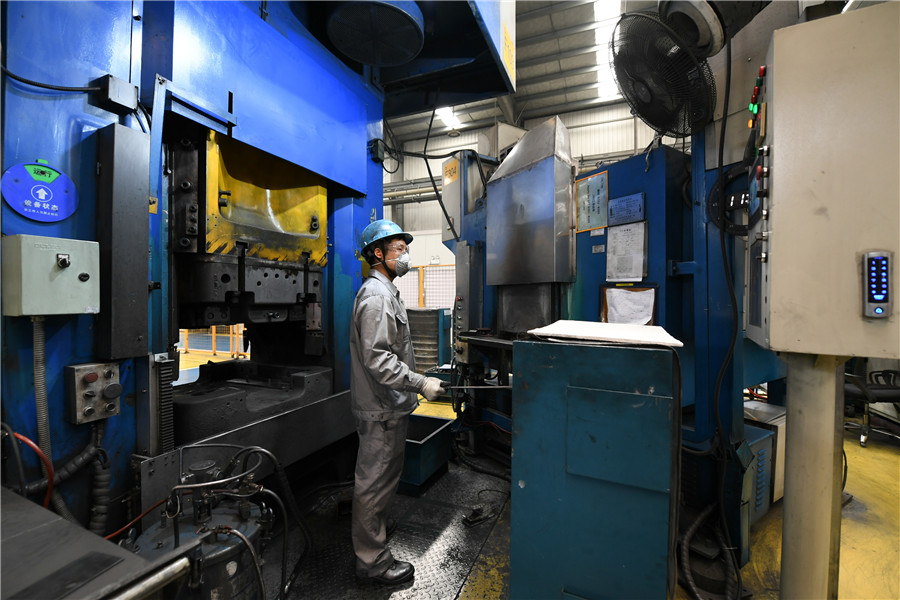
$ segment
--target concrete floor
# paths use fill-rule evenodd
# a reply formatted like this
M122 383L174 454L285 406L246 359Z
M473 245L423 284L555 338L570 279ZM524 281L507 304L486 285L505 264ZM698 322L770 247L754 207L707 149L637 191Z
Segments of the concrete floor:
M844 445L848 460L848 473L845 491L854 498L842 508L842 517L839 588L839 598L846 600L900 599L900 440L873 433L866 448L859 446L858 430L845 430ZM779 594L783 505L780 500L751 529L751 559L742 569L743 586L753 594L754 600L779 600ZM458 598L462 600L505 599L509 597L509 506L498 521ZM418 412L452 418L452 412L442 415L445 405L422 402ZM675 599L690 599L690 594L679 585Z
M900 599L900 443L895 439L877 434L871 435L866 449L859 446L857 431L845 430L844 447L848 461L848 473L845 491L854 497L842 510L839 586L839 599ZM782 516L783 507L780 501L751 529L751 560L742 570L744 586L754 594L753 598L759 600L774 600L779 598ZM677 598L690 597L681 590Z
M857 430L846 430L844 436L844 446L848 460L848 473L845 491L854 498L842 508L839 599L900 599L900 440L873 433L866 448L859 447ZM783 506L780 500L751 529L751 559L742 569L744 587L758 600L774 600L779 598L779 592ZM461 600L507 599L509 595L509 503L495 524L457 597ZM416 413L447 418L455 417L449 404L423 402ZM210 360L227 360L228 356L192 355L182 355L182 369L193 368ZM675 599L687 599L691 597L685 589L678 586Z

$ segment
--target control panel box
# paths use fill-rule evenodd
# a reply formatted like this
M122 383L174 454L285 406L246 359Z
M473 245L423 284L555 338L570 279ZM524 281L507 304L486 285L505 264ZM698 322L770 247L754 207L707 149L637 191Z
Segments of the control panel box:
M11 235L2 238L2 311L4 316L29 316L75 314L97 314L100 310L99 273L100 269L99 246L97 242L27 235Z
M117 415L120 411L120 398L123 390L119 380L119 367L117 363L89 363L85 364L65 366L65 375L67 398L67 418L71 423L80 424L95 421Z
M900 169L900 69L897 62L900 55L900 3L888 2L774 31L765 69L758 80L759 93L750 102L757 131L757 163L751 173L751 208L759 206L760 217L750 231L747 246L746 332L749 337L762 346L778 351L825 355L900 358L900 322L889 301L897 293L893 259L900 254Z

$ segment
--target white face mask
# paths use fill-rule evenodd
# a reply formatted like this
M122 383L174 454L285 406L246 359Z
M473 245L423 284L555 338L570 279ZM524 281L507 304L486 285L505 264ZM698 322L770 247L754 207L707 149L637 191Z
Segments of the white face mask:
M395 264L395 269L397 277L401 277L410 271L410 256L408 252L405 252L398 257L397 258Z
M395 262L394 269L396 277L401 277L410 271L410 256L408 251L403 253L395 259L391 259L387 261L375 263L375 265L379 264L384 265L386 269L390 269L387 265L388 262Z

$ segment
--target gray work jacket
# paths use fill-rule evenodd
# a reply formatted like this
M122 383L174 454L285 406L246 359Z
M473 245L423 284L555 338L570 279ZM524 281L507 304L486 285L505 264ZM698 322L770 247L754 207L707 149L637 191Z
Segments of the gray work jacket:
M382 421L398 418L411 413L418 405L418 397L426 378L415 371L415 360L406 310L397 289L389 279L378 271L372 270L357 294L354 305L350 339L352 412L356 418L363 421Z

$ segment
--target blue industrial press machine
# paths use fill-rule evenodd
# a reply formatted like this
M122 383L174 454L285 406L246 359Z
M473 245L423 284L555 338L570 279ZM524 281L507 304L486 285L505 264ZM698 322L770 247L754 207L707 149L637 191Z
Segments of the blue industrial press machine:
M444 199L459 236L444 236L457 258L457 297L455 307L454 401L471 454L505 459L511 481L511 597L614 598L674 597L677 551L681 568L695 580L684 584L723 594L736 569L748 561L753 455L744 436L743 389L785 377L781 359L743 335L745 238L721 227L753 217L746 203L747 168L729 180L719 196L714 140L707 141L703 127L711 121L715 92L709 100L686 102L689 117L702 117L675 137L691 137L691 155L664 146L581 174L574 170L566 127L555 117L528 131L480 187L477 156L453 157L444 163L444 172L459 173L460 184L445 187ZM660 326L684 344L678 348L538 338L527 333L558 321L632 323ZM746 12L728 23L730 37L767 3L733 3L733 10ZM709 524L698 552L689 542ZM685 71L697 79L701 65L693 58ZM664 24L651 33L665 39Z
M447 240L457 251L456 353L453 379L460 386L498 386L456 392L473 452L498 458L511 449L511 596L568 597L660 597L674 592L678 503L704 507L717 497L715 464L690 456L681 461L681 443L700 450L708 448L716 430L716 412L734 441L743 440L743 388L784 377L778 358L741 338L725 371L719 401L714 400L715 382L729 343L732 315L721 259L718 230L710 223L704 202L715 173L691 179L690 172L704 173L703 145L696 140L692 157L666 146L573 177L566 130L557 117L527 132L491 177L484 200L478 188L457 207L444 189L449 212L462 211L459 241ZM684 344L673 359L673 349L662 347L587 345L572 340L528 341L527 331L561 320L607 322L616 293L648 293L652 299L646 324L659 325ZM640 225L644 261L631 281L621 281L607 265L619 222L608 222L607 206L618 207L623 223ZM734 541L748 554L749 501L745 467L729 463L724 498ZM603 211L591 210L590 196L604 195ZM449 159L463 162L459 172L467 171L475 159ZM483 423L492 423L512 433L508 437Z
M242 577L241 597L255 597L246 556L236 576L219 555L240 550L237 538L198 539L191 519L237 528L253 539L246 517L258 508L226 508L210 492L213 485L249 485L244 469L271 472L347 439L355 430L349 410L349 313L364 270L358 251L361 230L382 213L382 119L515 91L515 3L475 2L7 2L3 2L2 417L5 433L33 440L49 462L22 446L21 470L9 465L3 493L3 596L44 597L77 586L84 597L99 597L152 572L150 565L206 554L205 586L224 585L231 576ZM172 388L178 372L178 329L246 323L250 360L205 366L197 383ZM92 535L87 541L60 517L34 516L35 506L9 491L18 490L101 536L118 529L163 498L169 498L162 526L156 512L144 520L145 535L130 542L147 562ZM46 468L56 469L51 494ZM174 580L188 571L172 569L166 576Z

